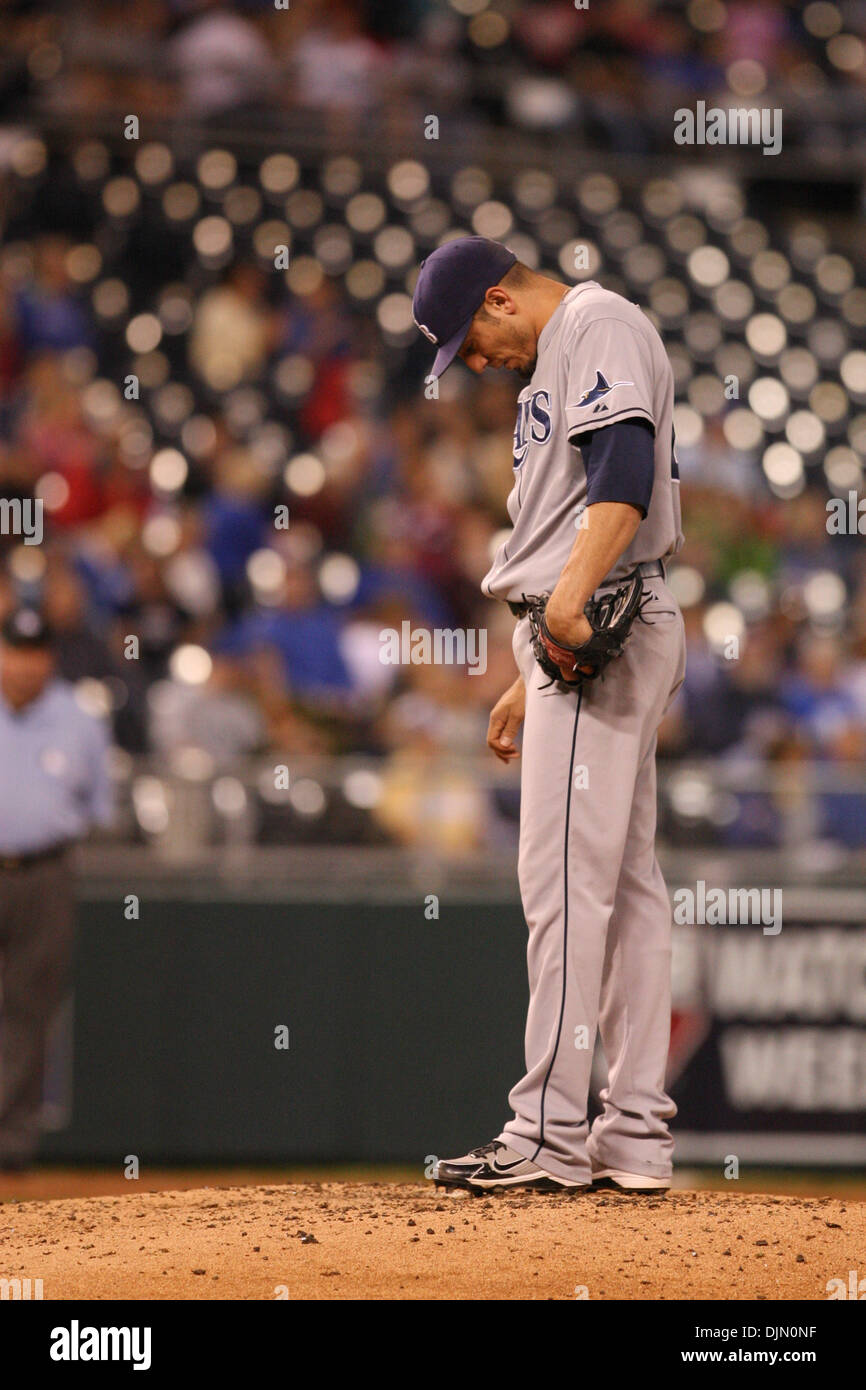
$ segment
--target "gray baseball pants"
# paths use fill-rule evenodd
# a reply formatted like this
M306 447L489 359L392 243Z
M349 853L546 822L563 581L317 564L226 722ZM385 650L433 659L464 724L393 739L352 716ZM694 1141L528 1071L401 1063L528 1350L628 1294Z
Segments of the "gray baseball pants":
M528 618L517 622L512 646L527 692L522 751L519 881L528 930L529 1004L525 1038L526 1073L509 1094L514 1114L498 1138L555 1176L588 1183L594 1170L611 1167L660 1178L671 1174L673 1143L666 1123L677 1112L664 1087L670 1032L671 908L655 850L656 816L656 744L658 724L685 676L685 639L681 612L663 578L644 581L653 598L631 632L622 655L580 693L549 684L530 651ZM601 1094L603 1109L588 1132L587 1103L596 1032L600 1031L610 1079Z

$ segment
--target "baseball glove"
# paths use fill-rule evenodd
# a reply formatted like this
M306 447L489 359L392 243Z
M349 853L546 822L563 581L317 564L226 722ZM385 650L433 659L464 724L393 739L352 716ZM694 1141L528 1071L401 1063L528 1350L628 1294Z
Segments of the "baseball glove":
M533 651L538 664L551 680L574 688L599 677L610 662L621 654L635 619L640 613L644 585L640 575L635 573L616 589L589 600L583 611L593 630L592 636L579 646L570 646L559 643L550 633L544 616L549 595L526 598ZM571 675L567 680L560 667L571 670Z

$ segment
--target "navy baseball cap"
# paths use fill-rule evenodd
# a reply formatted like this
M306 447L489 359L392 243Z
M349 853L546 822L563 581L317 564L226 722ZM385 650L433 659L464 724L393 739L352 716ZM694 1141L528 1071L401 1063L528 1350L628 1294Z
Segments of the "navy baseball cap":
M18 648L43 648L51 646L53 641L52 630L42 614L36 609L29 607L23 607L14 611L5 619L0 630L0 636L6 645Z
M441 246L422 262L413 298L413 318L416 325L439 349L430 375L439 378L457 355L469 331L474 315L483 302L487 290L500 282L517 260L517 256L501 243L483 237L471 236L453 240Z

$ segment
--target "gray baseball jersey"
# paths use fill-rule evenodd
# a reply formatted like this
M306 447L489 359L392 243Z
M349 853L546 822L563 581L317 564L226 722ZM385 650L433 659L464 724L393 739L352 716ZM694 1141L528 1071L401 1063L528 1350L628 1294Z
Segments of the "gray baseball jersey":
M587 479L579 448L569 441L584 433L626 419L643 419L654 427L654 476L650 506L632 542L612 572L612 579L627 573L639 563L674 554L682 544L678 473L673 443L673 372L658 333L638 306L590 281L569 290L539 336L537 363L531 380L519 395L514 440L515 483L507 503L513 529L481 584L487 596L519 602L522 594L552 592L571 551L586 503Z

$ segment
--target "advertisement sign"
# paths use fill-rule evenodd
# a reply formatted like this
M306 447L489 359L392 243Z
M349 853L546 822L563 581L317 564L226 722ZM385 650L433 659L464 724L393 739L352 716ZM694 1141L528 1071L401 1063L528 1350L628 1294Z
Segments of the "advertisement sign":
M769 928L760 921L722 924L710 921L674 925L673 1002L668 1088L679 1109L675 1130L679 1161L723 1162L729 1152L749 1162L862 1165L866 1160L866 895L805 892L786 889L780 921Z

